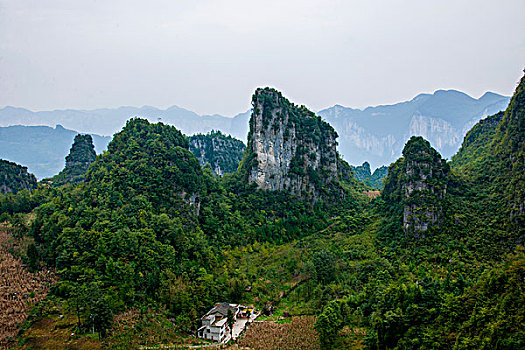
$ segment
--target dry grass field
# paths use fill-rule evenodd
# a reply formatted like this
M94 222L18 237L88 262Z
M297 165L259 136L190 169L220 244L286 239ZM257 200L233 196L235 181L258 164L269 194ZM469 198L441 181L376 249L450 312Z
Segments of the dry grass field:
M49 284L55 282L56 278L53 272L46 270L33 273L29 272L23 264L20 258L15 257L10 253L10 249L14 248L18 245L8 232L7 228L0 226L0 349L7 348L9 340L16 336L20 324L24 322L31 307L45 298Z
M293 317L290 322L284 323L280 323L268 321L254 323L249 326L244 335L238 342L239 347L243 348L247 348L255 350L271 350L275 349L288 350L300 349L305 350L315 350L320 349L318 334L313 327L315 322L315 317L306 316L300 317Z

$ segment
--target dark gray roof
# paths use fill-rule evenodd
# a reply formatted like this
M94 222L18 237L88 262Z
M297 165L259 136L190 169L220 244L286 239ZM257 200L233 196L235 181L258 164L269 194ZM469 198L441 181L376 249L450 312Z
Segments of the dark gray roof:
M238 308L230 306L230 304L225 302L221 303L217 303L206 315L220 315L226 317L227 315L228 309L231 309L233 314L235 314L238 310Z

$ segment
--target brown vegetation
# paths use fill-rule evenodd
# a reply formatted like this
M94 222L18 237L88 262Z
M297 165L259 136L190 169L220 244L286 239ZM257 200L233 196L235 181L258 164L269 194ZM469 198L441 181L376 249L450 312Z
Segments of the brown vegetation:
M20 258L15 257L8 251L12 246L12 239L5 228L0 227L0 349L7 347L9 340L15 336L21 323L25 321L27 314L31 307L45 298L50 283L54 283L56 280L54 273L48 270L31 273L24 266Z
M263 350L278 349L287 350L298 349L309 350L320 349L319 338L317 333L314 328L315 317L304 316L302 317L293 317L289 323L263 322L256 322L250 325L246 331L245 335L240 339L238 343L240 347L256 350Z
M375 198L381 195L380 191L374 190L370 190L372 191L363 191L363 195L364 194L369 198Z

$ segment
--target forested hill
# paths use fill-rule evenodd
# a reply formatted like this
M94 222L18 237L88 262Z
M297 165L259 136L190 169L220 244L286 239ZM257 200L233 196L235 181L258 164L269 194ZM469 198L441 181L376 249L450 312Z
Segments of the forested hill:
M375 169L373 173L371 171L369 162L365 162L359 166L352 166L352 170L355 178L361 182L369 186L374 189L383 189L383 181L386 177L388 172L388 166L382 166L376 169Z
M189 138L189 149L198 159L202 166L208 164L216 175L223 175L226 173L232 173L236 171L241 160L246 147L243 142L228 135L223 134L219 131L212 131L206 135L200 134L194 135Z
M485 216L489 215L492 219L486 218L487 222L494 219L499 224L504 224L506 229L515 231L517 242L524 243L525 203L525 77L523 77L516 90L506 111L490 117L476 125L467 135L460 151L453 159L452 165L465 174L471 181L474 189L480 198L484 198L487 206Z
M26 189L30 190L35 189L37 185L37 181L34 175L27 172L27 168L12 162L0 159L0 193L4 194L7 193L15 193L22 189Z
M338 135L331 126L304 106L297 106L284 97L280 92L271 88L258 88L252 98L253 113L250 122L250 129L246 151L240 169L247 183L256 185L258 189L274 191L286 191L304 198L310 198L315 201L333 195L337 185L338 175L338 156L336 150L336 140Z
M70 152L66 158L66 166L59 174L47 181L54 186L60 186L69 183L77 183L83 181L89 165L95 161L96 155L91 135L83 135L79 134L75 136Z
M235 173L217 176L189 150L190 140L174 127L132 118L88 168L84 181L56 188L42 185L31 193L0 195L3 225L17 242L21 256L36 270L55 269L59 279L28 319L14 346L40 348L58 347L129 348L159 344L177 345L198 342L192 335L200 326L201 318L218 300L253 305L267 313L262 324L276 326L275 339L294 341L284 333L299 320L306 320L300 334L310 334L308 346L313 349L520 349L525 345L523 279L525 275L525 253L523 248L524 78L505 113L482 122L469 133L458 156L450 163L424 137L411 137L403 148L403 156L390 166L381 197L372 200L365 195L369 188L353 178L350 166L337 156L335 130L304 106L296 106L273 88L258 89L252 99L251 131L241 165Z

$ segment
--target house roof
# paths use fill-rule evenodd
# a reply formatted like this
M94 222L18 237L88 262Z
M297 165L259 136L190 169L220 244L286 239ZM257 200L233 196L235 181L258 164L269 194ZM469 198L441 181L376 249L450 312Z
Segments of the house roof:
M222 318L218 320L213 323L212 326L221 327L222 327L226 324L227 320L227 318Z
M232 309L231 310L234 315L238 312L238 308L237 305L224 302L222 303L218 303L209 311L208 312L204 317L211 315L226 317L228 312L228 309Z

